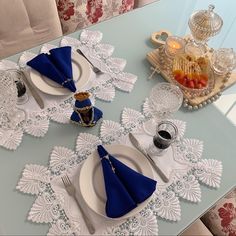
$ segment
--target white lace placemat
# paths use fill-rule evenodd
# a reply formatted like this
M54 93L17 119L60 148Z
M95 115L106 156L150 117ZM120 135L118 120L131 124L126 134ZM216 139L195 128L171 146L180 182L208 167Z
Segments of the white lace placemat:
M47 223L51 226L47 235L68 235L72 234L81 235L86 235L88 232L83 221L78 208L72 198L68 196L62 184L61 177L66 173L73 181L75 186L79 187L78 180L79 170L83 161L94 151L99 144L110 144L114 143L119 144L131 145L128 135L131 131L141 138L142 135L142 144L147 145L147 140L151 140L153 133L153 124L150 119L150 109L147 99L144 104L142 113L132 109L124 108L121 117L121 124L110 120L103 120L100 129L100 135L97 136L86 133L80 133L76 141L76 146L74 150L59 146L54 147L50 155L49 167L31 164L26 165L21 178L16 188L20 191L29 194L36 195L37 197L28 215L28 220L38 223ZM158 217L171 221L179 221L181 217L180 199L187 201L196 203L201 201L201 192L200 183L217 189L220 185L222 170L222 166L221 162L213 159L202 159L203 145L202 141L195 139L186 139L184 136L186 126L185 122L178 120L171 120L177 125L179 132L178 139L172 146L172 153L168 158L166 165L163 166L169 174L170 178L168 183L162 182L158 175L154 175L157 182L157 188L150 201L146 207L138 214L124 221L108 220L95 214L83 203L83 199L79 196L79 200L95 224L96 230L96 234L127 235L158 235Z
M81 90L86 90L92 94L92 100L94 104L96 98L104 101L111 102L115 96L115 90L118 89L125 92L131 92L138 76L123 71L126 65L126 59L112 57L115 48L109 44L101 43L102 37L102 33L98 31L83 30L79 40L74 38L67 37L63 37L60 43L60 46L71 46L74 52L79 48L91 60L93 64L104 72L103 74L97 75L93 73L87 84ZM42 111L36 103L30 92L28 89L29 101L25 104L18 107L23 108L27 114L27 119L14 130L7 130L0 129L0 145L11 150L15 150L20 145L24 132L35 137L43 137L48 131L50 119L59 123L66 124L70 122L70 116L73 110L74 100L72 96L73 95L61 97L48 95L38 91L45 102L45 107ZM15 69L26 66L26 62L27 62L37 55L27 51L20 56L18 64L8 60L4 60L0 61L0 70ZM58 46L48 44L44 44L41 49L41 52L46 53L51 49Z

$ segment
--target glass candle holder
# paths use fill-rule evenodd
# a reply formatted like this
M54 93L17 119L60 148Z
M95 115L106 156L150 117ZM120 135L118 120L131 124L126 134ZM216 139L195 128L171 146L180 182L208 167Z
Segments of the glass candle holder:
M211 60L212 67L215 73L219 75L225 75L230 72L234 69L236 68L236 54L233 50L232 48L220 48L222 49L215 50L213 53Z
M165 52L168 57L173 57L180 54L184 53L184 49L185 49L186 42L183 38L176 36L169 36L166 41L165 48Z

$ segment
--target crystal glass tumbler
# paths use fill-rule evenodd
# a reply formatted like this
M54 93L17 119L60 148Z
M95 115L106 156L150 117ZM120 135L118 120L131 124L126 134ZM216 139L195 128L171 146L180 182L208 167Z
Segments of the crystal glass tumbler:
M219 75L225 75L230 72L234 69L236 68L236 54L233 50L232 48L220 48L222 49L215 50L213 53L211 60L212 67L215 73Z
M22 76L24 76L22 72L19 70L9 70L7 71L11 73L11 77L12 77L16 85L17 89L17 97L18 95L17 104L20 105L25 104L28 100L29 99L26 88L25 83L23 81Z
M10 72L6 71L0 71L0 128L5 129L15 129L17 125L25 119L26 113L22 110L17 109L16 104L17 106L17 90L16 85L12 77Z
M156 123L163 119L165 119L169 117L181 107L183 99L183 94L181 90L178 86L166 82L158 83L158 84L152 88L151 93L149 97L149 105L150 111L153 117L156 121Z
M156 133L154 137L153 138L153 143L149 148L149 152L151 155L158 156L163 155L167 150L172 143L176 140L178 133L178 129L176 125L172 122L167 120L160 122L157 126Z

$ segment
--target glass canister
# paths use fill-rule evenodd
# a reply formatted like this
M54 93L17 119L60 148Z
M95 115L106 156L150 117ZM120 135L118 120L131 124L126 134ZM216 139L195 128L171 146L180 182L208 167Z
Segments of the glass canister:
M220 48L222 49L215 50L213 53L211 60L212 67L215 73L219 75L226 75L226 74L231 72L232 70L236 68L236 54L232 48Z
M193 41L187 44L185 49L186 53L193 54L197 56L201 56L202 55L206 52L206 48L205 45L208 40L219 33L223 25L223 21L221 17L216 13L214 11L215 6L213 5L209 5L208 10L201 10L196 12L191 15L189 20L188 23L193 39Z

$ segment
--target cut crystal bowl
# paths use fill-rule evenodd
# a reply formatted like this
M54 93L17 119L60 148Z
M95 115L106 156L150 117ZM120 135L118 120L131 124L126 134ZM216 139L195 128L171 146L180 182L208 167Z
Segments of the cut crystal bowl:
M161 82L163 83L159 83L154 87L152 88L149 99L149 105L153 118L162 119L169 117L181 107L183 100L183 94L180 88L177 86L173 84L165 82Z

